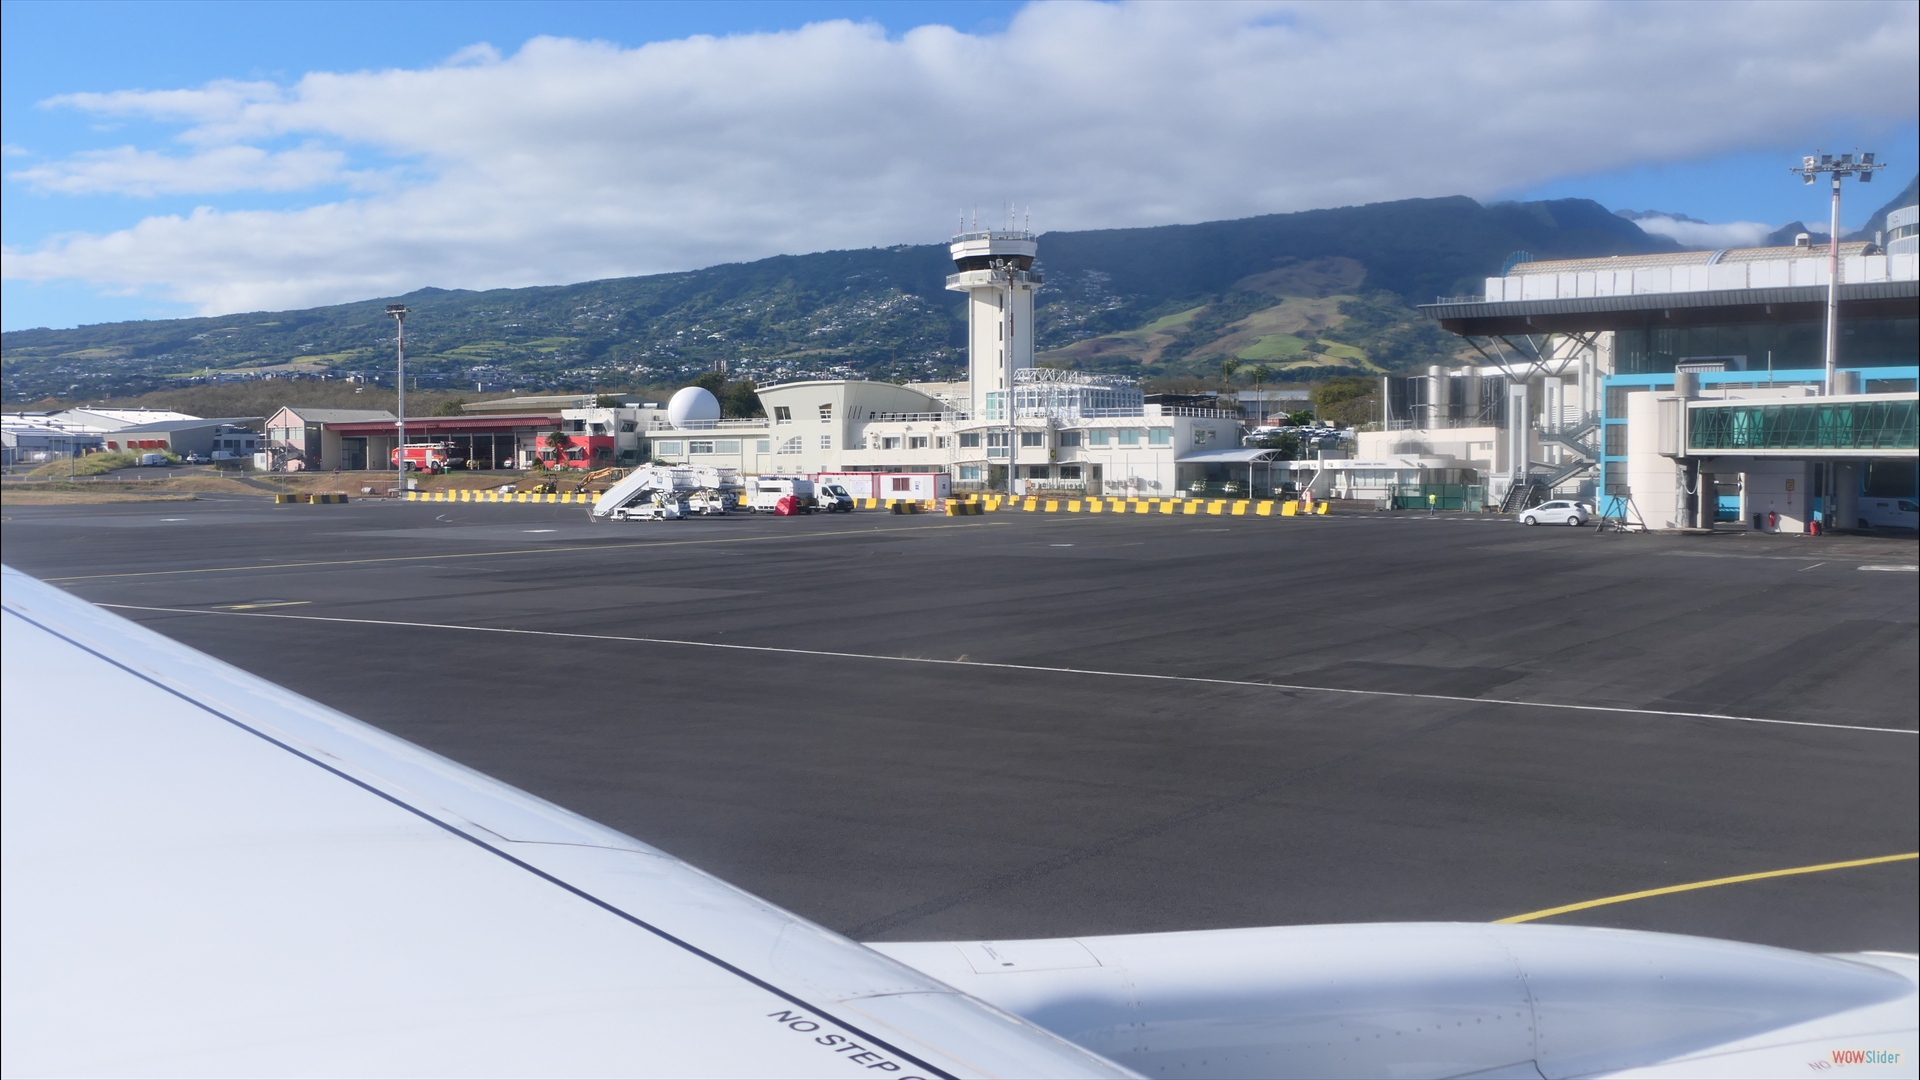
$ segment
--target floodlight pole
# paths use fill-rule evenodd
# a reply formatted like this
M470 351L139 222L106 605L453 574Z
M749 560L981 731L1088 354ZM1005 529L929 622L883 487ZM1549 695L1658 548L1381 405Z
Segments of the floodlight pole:
M1829 254L1829 285L1826 312L1823 395L1832 396L1835 389L1837 362L1840 268L1838 254L1842 178L1858 174L1861 183L1870 182L1874 171L1885 167L1884 163L1876 163L1874 152L1864 152L1856 162L1854 154L1804 156L1802 166L1789 170L1799 174L1806 185L1812 185L1819 174L1829 174L1831 179Z
M396 320L397 391L397 429L396 462L397 480L396 497L403 499L406 488L405 417L404 321L409 310L402 304L389 304L385 312Z

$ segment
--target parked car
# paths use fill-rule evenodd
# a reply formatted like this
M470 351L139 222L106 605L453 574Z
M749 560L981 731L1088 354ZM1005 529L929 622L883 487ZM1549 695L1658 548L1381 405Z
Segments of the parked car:
M183 459L183 463L191 465L207 463L210 459L196 452L190 452Z
M1528 526L1543 524L1560 524L1578 526L1587 524L1591 518L1591 511L1584 504L1565 500L1553 500L1523 511L1520 516L1521 523Z

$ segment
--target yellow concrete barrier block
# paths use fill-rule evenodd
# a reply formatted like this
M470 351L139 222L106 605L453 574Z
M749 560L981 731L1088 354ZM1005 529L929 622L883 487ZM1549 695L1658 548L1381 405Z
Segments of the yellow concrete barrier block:
M1182 500L1181 513L1191 516L1199 514L1204 508L1202 503L1198 500Z
M1289 500L1282 503L1281 516L1296 516L1299 508L1299 503L1294 500Z
M1080 513L1082 508L1082 504L1080 500L1068 500L1066 507L1067 512L1074 513Z
M1042 508L1044 512L1050 512L1048 513L1058 512L1060 508L1060 501L1056 499L1044 500Z
M1318 515L1327 515L1329 508L1329 504L1323 501L1315 504L1314 514Z
M1271 500L1259 502L1255 508L1255 516L1271 517L1274 504Z
M1208 503L1206 511L1208 515L1217 516L1226 512L1226 503L1221 500L1213 500Z
M1243 500L1237 500L1232 504L1231 513L1232 516L1246 516L1250 505L1249 501Z
M276 505L285 504L291 504L299 501L299 497L295 495L282 493L274 495L274 501Z

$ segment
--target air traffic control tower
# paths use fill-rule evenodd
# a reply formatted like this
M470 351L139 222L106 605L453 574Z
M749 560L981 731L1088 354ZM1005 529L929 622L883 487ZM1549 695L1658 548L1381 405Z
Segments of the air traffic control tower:
M950 250L957 272L947 277L946 289L968 293L968 357L971 399L969 412L974 419L1010 420L1009 406L1016 370L1034 367L1033 323L1034 295L1043 278L1032 270L1038 247L1033 233L1023 230L963 232L952 239Z

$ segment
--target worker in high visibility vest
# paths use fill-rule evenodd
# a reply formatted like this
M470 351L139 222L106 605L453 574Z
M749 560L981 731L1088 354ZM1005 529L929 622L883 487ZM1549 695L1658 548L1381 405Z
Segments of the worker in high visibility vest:
M1427 497L1430 516L1437 516L1437 493L1430 493Z

